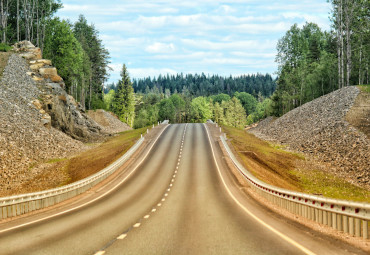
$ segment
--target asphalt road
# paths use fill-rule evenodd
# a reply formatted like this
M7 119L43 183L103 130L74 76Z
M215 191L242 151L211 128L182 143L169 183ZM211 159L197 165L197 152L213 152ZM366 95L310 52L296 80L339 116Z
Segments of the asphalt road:
M90 192L73 202L61 207L0 224L0 254L360 254L364 253L339 241L309 230L269 211L247 195L237 184L224 161L219 147L214 138L210 137L205 125L201 124L175 124L167 127L157 140L153 140L112 182Z

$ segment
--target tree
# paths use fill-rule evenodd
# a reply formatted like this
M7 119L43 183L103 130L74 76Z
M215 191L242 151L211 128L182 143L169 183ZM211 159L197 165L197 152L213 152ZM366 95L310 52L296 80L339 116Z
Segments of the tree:
M46 33L45 48L43 54L45 58L51 59L53 63L58 70L59 75L64 79L66 85L66 89L70 94L74 95L76 100L78 101L78 92L82 90L81 83L79 84L83 78L84 67L83 64L85 59L83 50L80 44L74 36L70 24L66 21L61 21L58 17L49 21L46 27Z
M76 38L80 43L82 47L86 53L88 57L90 65L90 75L86 80L88 91L89 96L88 101L88 108L90 109L94 99L93 95L95 95L95 101L103 101L103 94L102 94L104 82L107 80L108 74L109 54L102 44L102 42L99 38L98 32L93 25L88 25L87 21L83 15L80 15L78 21L74 24L73 31Z
M158 111L159 118L161 121L165 120L169 120L171 123L174 122L176 113L175 105L174 107L172 100L166 98L162 100L161 100L159 104L159 113Z
M122 69L120 75L121 79L118 83L118 88L114 98L113 103L114 112L119 118L123 122L127 124L132 127L135 115L135 103L133 90L129 75L125 64L123 64Z
M240 102L244 108L246 112L247 115L251 114L255 109L257 105L258 102L257 99L250 94L245 92L237 92L236 91L235 96Z
M203 97L196 97L198 98L194 98L191 103L191 118L193 122L198 122L203 123L210 119L212 115L209 102Z
M116 90L112 89L106 94L104 94L104 99L105 109L107 109L109 111L113 111L113 102L115 95L115 91Z
M184 111L185 105L185 101L177 94L173 94L169 99L171 100L175 109L175 116L174 121L180 123L182 122L183 118Z

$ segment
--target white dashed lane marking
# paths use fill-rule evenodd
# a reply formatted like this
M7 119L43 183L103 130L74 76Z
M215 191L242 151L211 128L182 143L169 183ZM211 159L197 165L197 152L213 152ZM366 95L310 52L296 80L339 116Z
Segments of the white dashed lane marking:
M128 234L123 234L117 237L118 240L123 240L127 235Z

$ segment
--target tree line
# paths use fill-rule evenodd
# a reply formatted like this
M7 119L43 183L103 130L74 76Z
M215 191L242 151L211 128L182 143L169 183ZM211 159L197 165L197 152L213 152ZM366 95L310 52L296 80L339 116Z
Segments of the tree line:
M277 54L276 61L278 64L278 71L277 88L272 97L272 114L279 116L307 102L345 86L364 84L369 82L370 47L369 12L370 8L368 1L358 0L331 0L333 11L331 15L332 26L333 30L328 32L322 31L319 26L313 23L306 23L301 29L295 23L279 41L277 45Z
M246 124L254 122L270 114L271 100L262 96L259 90L257 94L257 98L246 92L236 92L231 96L224 93L206 96L196 96L192 95L191 91L185 87L180 93L169 93L160 92L157 87L144 93L140 92L134 93L133 83L131 82L126 65L123 65L121 72L121 78L116 85L111 85L104 95L105 109L114 112L122 121L135 128L139 128L151 125L164 120L168 120L172 123L204 122L210 118L220 124L243 128Z
M236 92L246 92L256 97L260 96L269 97L275 90L276 85L275 80L268 74L262 74L244 75L236 77L223 77L218 75L206 76L204 73L200 74L185 74L170 75L168 74L164 76L161 75L157 78L152 78L148 77L143 79L134 79L133 82L134 91L137 93L163 93L168 96L177 93L181 93L187 89L192 96L208 96L222 93L232 95Z
M100 108L104 105L103 100L103 84L107 80L108 74L109 54L99 38L99 33L93 25L88 24L84 16L80 16L77 22L72 23L54 16L57 11L63 6L60 0L0 0L0 28L2 47L7 44L13 44L18 41L27 40L31 42L42 50L43 57L50 59L57 68L59 73L63 78L66 84L66 90L70 94L84 107L88 109L95 109Z

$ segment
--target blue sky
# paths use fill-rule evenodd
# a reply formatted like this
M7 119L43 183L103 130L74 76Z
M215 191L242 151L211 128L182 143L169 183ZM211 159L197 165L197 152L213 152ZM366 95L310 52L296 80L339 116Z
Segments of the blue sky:
M219 74L225 76L258 73L274 73L278 67L274 61L276 53L276 43L295 22L301 26L306 22L315 22L324 30L330 30L330 23L329 19L330 5L324 0L278 1L258 0L236 0L232 1L224 0L190 0L129 0L111 0L107 1L95 0L82 0L76 1L62 0L64 7L56 14L62 18L75 22L81 13L98 29L103 43L110 53L112 71L108 82L116 82L119 78L119 73L123 63L127 65L131 78L156 77L160 74L191 73Z

